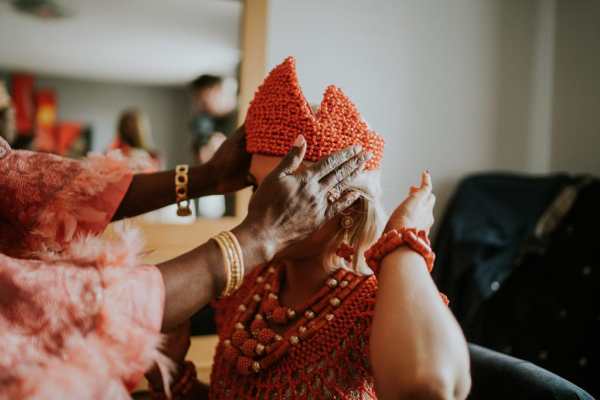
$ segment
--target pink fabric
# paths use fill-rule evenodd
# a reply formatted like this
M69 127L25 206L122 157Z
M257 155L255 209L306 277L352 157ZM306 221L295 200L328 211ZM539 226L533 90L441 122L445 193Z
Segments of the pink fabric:
M11 150L0 137L0 399L129 399L128 390L132 389L154 361L166 370L170 361L158 351L161 340L160 330L164 303L164 287L161 274L155 266L141 265L138 258L143 245L136 231L119 231L119 240L108 242L92 235L102 231L111 219L131 181L131 174L119 156L101 157L97 156L81 162L44 154Z
M82 161L72 160L49 154L26 151L12 151L6 142L0 138L0 170L0 252L17 257L30 257L36 253L46 251L60 252L64 246L76 237L89 233L96 234L102 232L111 219L128 188L132 178L132 173L127 167L127 163L118 152L104 156L94 155Z

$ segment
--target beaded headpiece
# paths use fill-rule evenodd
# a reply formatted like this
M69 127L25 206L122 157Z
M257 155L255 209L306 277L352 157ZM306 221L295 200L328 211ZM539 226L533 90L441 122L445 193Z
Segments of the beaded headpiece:
M332 85L326 88L320 107L314 112L302 93L297 76L294 57L289 57L272 70L258 89L249 107L245 124L248 153L276 156L284 156L291 148L298 135L304 135L307 145L305 160L314 161L351 145L360 144L365 151L371 152L373 156L366 165L367 170L377 169L383 154L384 142L382 137L370 129L362 119L356 107L340 89Z

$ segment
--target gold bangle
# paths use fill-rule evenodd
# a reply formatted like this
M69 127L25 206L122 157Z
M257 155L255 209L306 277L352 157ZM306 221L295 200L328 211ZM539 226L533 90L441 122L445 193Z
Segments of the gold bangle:
M223 297L229 296L236 290L240 283L239 263L237 262L236 255L234 248L226 236L223 232L218 235L215 238L221 247L223 256L227 260L225 261L226 273L226 283L221 295Z
M245 270L242 250L236 237L230 232L222 232L212 238L220 247L223 258L226 275L226 281L225 286L221 294L221 297L225 297L230 295L237 290L243 281Z
M242 249L235 235L229 231L223 232L224 236L229 243L234 255L233 269L232 288L233 291L237 290L243 281L245 274L245 267L243 257Z
M184 164L185 165L177 165L175 171L175 190L177 206L177 215L183 217L192 215L192 212L190 206L190 202L188 198L188 187L189 179L188 174L189 170L189 166Z
M231 257L227 246L220 234L212 238L218 245L221 251L223 260L226 277L226 282L222 292L221 297L227 296L231 291L232 275Z
M232 275L230 289L230 293L236 291L241 285L243 281L244 275L244 270L243 255L239 244L236 237L230 232L226 231L227 232L223 232L223 237L228 244L231 253L233 258L232 265Z

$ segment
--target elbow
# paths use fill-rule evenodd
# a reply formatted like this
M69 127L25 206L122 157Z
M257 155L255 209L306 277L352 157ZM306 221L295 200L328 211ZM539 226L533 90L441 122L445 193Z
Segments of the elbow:
M468 372L448 371L444 371L435 371L418 380L405 392L401 393L396 399L443 400L465 400L470 390L471 380Z
M462 400L466 399L471 387L471 380L468 367L463 370L448 368L431 369L427 371L423 371L409 380L391 382L387 385L377 382L377 388L378 398L386 400L402 400L406 399L417 400Z

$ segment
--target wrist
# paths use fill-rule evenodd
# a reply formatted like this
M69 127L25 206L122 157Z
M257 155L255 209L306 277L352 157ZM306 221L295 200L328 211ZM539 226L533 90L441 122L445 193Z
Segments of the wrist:
M217 194L218 192L219 179L218 174L218 169L211 163L210 162L197 166L191 168L190 173L189 190L190 198L195 198L207 195Z
M418 231L415 229L404 228L399 231L395 229L391 229L390 231L383 234L364 254L368 266L377 274L381 268L383 260L390 254L397 251L401 247L406 247L418 254L424 259L427 269L431 272L435 258L435 253L432 251L429 239L425 231Z
M242 248L244 255L244 260L246 264L246 271L249 272L254 266L266 263L271 261L280 248L280 242L277 238L277 235L273 234L267 229L260 227L260 224L253 222L247 218L240 224L231 231L237 238Z
M414 225L409 219L405 218L398 218L398 219L391 221L388 222L385 227L383 233L386 233L394 229L400 231L405 228L414 228Z

